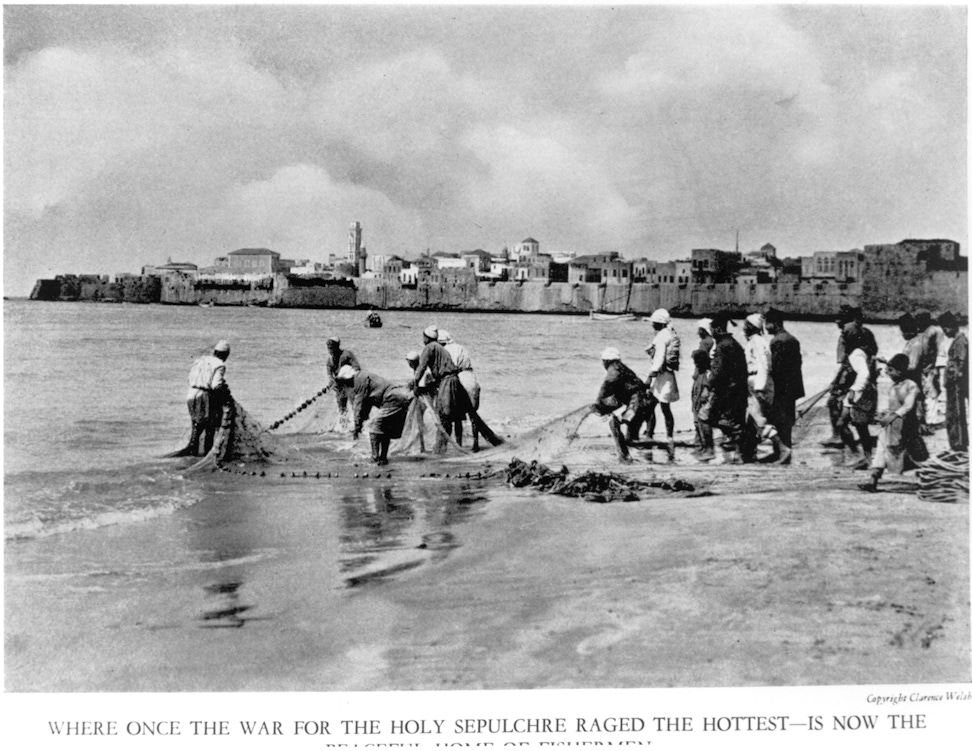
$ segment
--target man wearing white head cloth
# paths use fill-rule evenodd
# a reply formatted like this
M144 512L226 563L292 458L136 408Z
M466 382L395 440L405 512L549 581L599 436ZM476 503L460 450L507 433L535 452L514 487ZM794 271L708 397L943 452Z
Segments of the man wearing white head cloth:
M352 397L353 438L357 439L372 410L376 411L369 424L369 435L373 462L379 465L387 464L390 441L401 437L409 408L415 395L405 386L397 385L377 375L358 370L349 365L343 365L336 375L336 381L350 389Z
M744 348L747 363L749 395L747 413L749 421L755 426L755 435L757 439L767 439L773 442L775 455L780 456L780 448L777 430L771 421L772 409L774 398L774 384L771 369L771 356L769 344L762 334L764 324L762 314L755 313L746 317L743 327L746 344ZM744 461L753 459L755 455L756 445L741 446Z
M615 441L619 460L623 463L631 463L631 459L625 438L620 429L622 423L628 424L628 438L632 440L637 436L644 416L645 385L630 368L621 362L620 352L615 347L608 347L600 354L606 373L595 402L591 406L590 411L607 417L610 430Z
M459 371L458 376L460 383L468 397L469 403L474 410L478 410L480 402L480 387L467 349L462 345L454 341L448 331L438 330L438 342L442 344L451 357ZM479 451L479 431L474 420L471 420L471 429L473 441L472 451ZM458 431L461 433L461 426Z
M669 461L675 461L674 446L674 419L670 404L680 399L675 373L679 369L680 353L680 340L671 325L670 315L666 309L660 308L652 313L650 320L656 332L654 339L646 351L652 359L646 380L649 399L647 409L649 414L648 425L649 438L653 437L655 423L654 410L655 404L660 404L666 428Z
M428 376L429 387L434 390L434 407L444 430L449 435L455 424L456 442L461 445L462 439L462 419L464 415L462 387L458 378L459 371L448 352L438 341L439 332L437 326L428 326L423 333L424 345L414 372L411 386L421 383L424 376ZM441 435L436 447L437 453L445 449L445 442Z
M192 366L188 378L187 404L192 424L192 431L188 446L184 451L186 455L199 456L199 439L203 437L203 447L202 456L208 454L213 445L216 431L221 423L223 406L230 393L225 379L226 361L230 353L230 344L222 339L215 346L212 354L198 358Z

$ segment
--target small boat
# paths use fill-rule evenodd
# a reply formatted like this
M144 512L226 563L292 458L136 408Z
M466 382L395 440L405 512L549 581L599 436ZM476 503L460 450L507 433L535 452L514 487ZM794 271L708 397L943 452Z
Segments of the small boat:
M633 283L629 283L627 293L624 310L617 313L607 312L603 310L604 305L602 303L602 309L597 311L593 310L590 311L590 320L594 321L617 322L637 321L641 320L641 316L629 311Z
M633 313L610 313L590 311L590 319L594 321L624 322L627 321L639 321L641 317Z
M370 312L365 320L366 325L371 328L381 328L383 324L381 319L379 315L375 312Z

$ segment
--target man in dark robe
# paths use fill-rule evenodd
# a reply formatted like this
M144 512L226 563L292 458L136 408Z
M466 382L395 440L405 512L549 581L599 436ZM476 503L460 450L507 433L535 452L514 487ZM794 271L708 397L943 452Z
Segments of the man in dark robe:
M712 358L708 382L710 393L708 416L709 424L719 429L722 434L722 445L723 455L716 464L736 464L742 461L754 461L755 439L747 436L746 417L749 393L747 364L744 349L728 331L729 317L725 314L718 314L712 317L711 329L715 343L712 352Z
M336 383L336 375L344 365L349 365L360 372L360 365L354 354L349 350L341 350L340 337L332 336L327 339L326 344L328 355L328 359L326 363L326 370L328 377L328 385L334 392L339 414L345 415L348 407L351 387Z
M401 437L409 407L414 396L406 386L396 385L377 375L357 370L346 364L336 373L336 380L350 389L352 402L353 438L357 439L367 418L373 409L377 411L371 421L369 429L372 459L378 466L387 464L390 441Z
M946 428L950 446L953 451L968 451L969 441L968 420L969 374L968 349L968 340L965 334L959 330L959 322L956 316L949 312L940 317L938 323L947 337L953 340L949 348L945 374L946 412Z
M782 312L772 308L764 316L765 328L773 337L770 342L771 363L774 385L774 398L772 410L779 437L780 450L769 457L769 461L781 464L790 464L792 449L792 433L796 418L796 402L805 395L802 373L802 355L799 341L785 329Z
M620 353L616 348L608 347L602 353L602 362L606 372L595 402L591 407L591 412L607 416L610 430L617 448L619 461L626 463L632 462L628 449L626 440L621 430L621 423L627 424L628 440L635 440L644 421L647 404L647 396L644 383L629 367L622 363Z
M462 419L467 411L465 403L466 396L458 377L459 371L445 347L438 342L438 328L430 325L423 333L424 347L420 354L418 364L415 369L411 386L421 383L424 375L429 374L426 382L430 389L434 389L434 406L441 425L447 436L454 430L457 444L462 445ZM445 448L445 441L443 436L439 436L435 450L440 454Z
M837 345L837 358L838 370L831 384L828 405L833 432L830 438L822 442L823 447L840 448L845 445L841 434L844 430L845 402L850 386L855 381L855 374L846 357L851 353L846 344L846 332L848 328L854 330L857 342L868 357L873 358L877 356L878 348L873 333L863 325L863 315L861 307L846 305L841 306L837 316L836 322L841 331Z

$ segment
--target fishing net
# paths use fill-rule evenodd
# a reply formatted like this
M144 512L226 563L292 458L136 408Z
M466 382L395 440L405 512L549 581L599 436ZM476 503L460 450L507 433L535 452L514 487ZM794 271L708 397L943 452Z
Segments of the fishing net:
M829 389L805 399L797 406L797 418L792 431L794 444L804 443L824 437L832 432L828 403Z
M571 497L578 497L590 502L602 503L639 501L647 495L656 495L662 493L687 493L695 491L694 485L682 480L639 480L612 473L587 471L571 479L568 467L562 466L557 472L536 461L528 463L514 458L505 469L506 482L513 487L533 487L543 492Z
M967 503L969 499L969 457L967 452L946 451L931 457L917 470L920 486L918 498L923 501L953 503Z
M398 456L417 456L429 454L444 456L452 456L470 454L470 449L466 446L460 446L451 434L447 434L430 399L423 395L412 400L406 419L401 438L393 443L389 453ZM471 435L467 421L463 429L464 442L471 446Z
M507 461L520 457L541 462L549 462L563 455L577 439L580 426L590 414L589 405L585 405L546 423L514 439L508 439L503 445L490 449L483 455L483 459Z
M276 457L282 458L285 453L262 428L236 400L231 397L223 407L221 427L217 430L212 449L201 460L192 466L190 470L214 468L228 462L257 463L265 463Z

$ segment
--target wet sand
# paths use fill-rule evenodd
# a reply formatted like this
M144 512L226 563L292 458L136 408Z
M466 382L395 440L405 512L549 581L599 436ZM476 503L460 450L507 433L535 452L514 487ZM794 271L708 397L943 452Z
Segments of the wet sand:
M424 493L424 504L406 507L388 501L362 510L372 528L402 513L404 538L383 554L338 558L320 536L347 534L320 524L320 510L342 495L337 481L312 492L289 481L251 497L237 495L230 476L212 499L168 520L100 530L60 556L91 561L86 577L51 578L44 587L11 576L6 589L6 679L8 691L225 691L545 688L957 683L969 682L969 505L918 502L914 476L889 477L875 495L856 490L865 473L830 466L836 457L813 448L799 450L793 467L696 465L684 454L676 466L639 463L621 470L604 462L608 445L596 439L565 457L573 471L595 468L686 479L712 495L660 495L632 503L600 504L505 487L500 480L420 479L420 465L392 465L393 479L367 480L372 489L404 484L412 495ZM188 535L207 554L175 571L162 564L178 556L163 546ZM109 564L113 547L146 551L143 563L115 577ZM940 433L929 447L943 448ZM443 523L461 513L461 524Z

